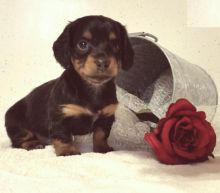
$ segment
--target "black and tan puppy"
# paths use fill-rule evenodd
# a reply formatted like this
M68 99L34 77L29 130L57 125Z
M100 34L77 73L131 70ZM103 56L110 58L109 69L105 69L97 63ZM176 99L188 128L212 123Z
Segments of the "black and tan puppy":
M129 41L126 29L119 23L109 18L101 16L87 16L70 23L67 25L62 33L54 43L53 48L55 59L66 69L59 78L50 81L36 88L29 94L15 104L6 112L5 123L8 135L10 137L13 147L22 148L29 150L38 148L42 148L47 144L53 144L55 151L58 156L65 155L71 155L81 153L74 146L72 135L82 135L93 132L93 148L95 152L107 152L113 150L107 143L107 139L110 133L111 127L114 120L114 115L117 105L116 91L114 79L120 68L125 70L132 66L133 60L133 51Z

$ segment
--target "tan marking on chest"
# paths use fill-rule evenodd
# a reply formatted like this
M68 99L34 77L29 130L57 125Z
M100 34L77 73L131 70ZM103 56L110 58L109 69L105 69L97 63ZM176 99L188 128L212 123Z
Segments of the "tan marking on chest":
M118 104L112 104L105 106L101 111L102 113L101 114L108 117L109 116L110 116L114 115L117 108Z
M118 104L111 104L106 106L100 110L99 110L95 113L94 113L86 107L80 106L81 105L71 104L63 104L65 105L61 105L61 110L64 116L66 117L77 116L75 117L82 115L88 115L93 116L93 119L96 120L100 117L100 115L106 116L108 117L114 115L117 108Z
M71 104L64 104L66 105L61 105L61 110L64 116L66 117L75 116L79 116L84 114L85 115L90 115L92 116L93 114L88 108L80 106L81 105Z

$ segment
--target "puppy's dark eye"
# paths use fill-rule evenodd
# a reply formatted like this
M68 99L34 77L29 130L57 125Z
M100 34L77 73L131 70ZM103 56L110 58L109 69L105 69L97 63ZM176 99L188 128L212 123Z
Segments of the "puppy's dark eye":
M81 42L78 42L77 47L78 50L85 53L89 51L89 43L87 41L83 40L79 41Z

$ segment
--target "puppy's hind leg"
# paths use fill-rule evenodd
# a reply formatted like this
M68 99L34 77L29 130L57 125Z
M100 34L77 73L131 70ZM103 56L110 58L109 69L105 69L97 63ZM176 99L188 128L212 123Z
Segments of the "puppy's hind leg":
M28 150L37 149L41 149L45 147L46 146L37 139L37 138L31 131L27 130L23 130L19 132L18 132L16 136L15 134L12 138L11 136L12 145L13 147L18 148L22 148Z
M28 150L35 149L44 148L44 144L41 143L34 134L28 127L28 126L25 114L26 110L26 105L24 99L23 99L19 101L14 105L6 112L5 119L5 124L7 133L12 143L12 147L18 148L22 148Z

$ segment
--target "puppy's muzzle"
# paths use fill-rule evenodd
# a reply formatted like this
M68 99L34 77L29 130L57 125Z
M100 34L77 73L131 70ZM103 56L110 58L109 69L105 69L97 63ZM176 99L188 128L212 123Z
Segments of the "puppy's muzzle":
M103 72L107 70L110 65L110 60L106 57L99 57L94 60L94 61L97 67L97 70Z

